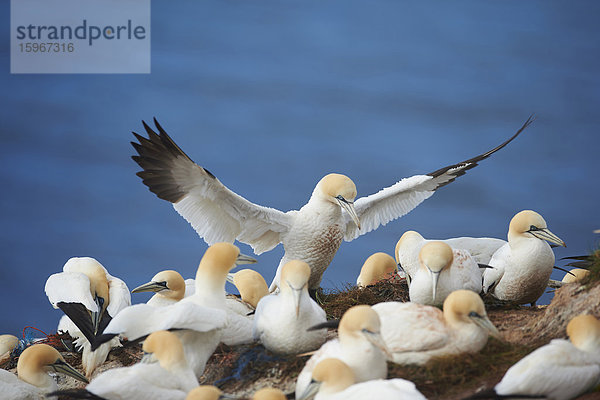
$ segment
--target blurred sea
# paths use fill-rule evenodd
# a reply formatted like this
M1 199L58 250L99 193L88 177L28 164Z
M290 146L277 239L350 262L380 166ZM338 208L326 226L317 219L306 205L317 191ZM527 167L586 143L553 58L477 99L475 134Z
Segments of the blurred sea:
M600 238L591 231L600 227L598 171L600 83L600 3L591 1L572 2L520 1L488 2L469 1L428 3L418 2L302 1L282 2L196 1L152 2L152 73L148 75L9 75L9 2L2 2L0 100L0 275L1 333L17 334L28 324L52 332L62 312L53 310L43 292L45 280L73 256L93 256L132 288L147 281L160 269L173 268L192 278L206 245L169 204L152 195L135 175L139 168L132 160L131 131L142 132L141 120L157 119L191 158L211 171L230 188L254 202L284 210L297 209L307 201L317 181L328 172L345 173L356 182L360 196L371 194L407 176L426 173L484 152L505 140L534 112L538 118L522 136L463 177L443 189L405 217L342 246L322 281L328 289L354 282L364 259L377 250L392 254L397 238L411 228L432 239L467 235L505 238L510 218L521 209L535 209L545 217L551 230L565 240L569 248L556 250L557 258L589 252ZM281 247L258 257L257 267L269 283L283 251ZM133 295L134 302L146 301L149 296ZM242 245L242 251L252 255L250 247Z

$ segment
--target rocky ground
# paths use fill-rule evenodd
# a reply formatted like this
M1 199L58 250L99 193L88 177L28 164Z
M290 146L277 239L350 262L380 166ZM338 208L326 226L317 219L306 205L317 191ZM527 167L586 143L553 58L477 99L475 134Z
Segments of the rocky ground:
M572 317L585 312L600 317L600 283L597 270L593 277L582 283L569 284L557 290L550 305L534 307L499 304L486 300L489 317L502 333L504 341L491 339L480 353L438 359L422 367L405 367L389 363L389 378L399 377L411 380L428 399L441 399L450 400L461 399L485 388L491 388L498 382L509 367L525 355L554 338L565 338L566 325ZM235 347L220 346L209 361L205 373L200 380L200 384L216 384L226 393L246 398L259 388L266 386L278 387L293 396L296 378L308 357L283 357L272 354L259 345L255 344ZM384 301L408 301L407 285L402 279L394 278L363 289L351 287L328 293L320 292L319 296L329 318L339 318L347 308L359 304L373 304ZM131 365L141 359L140 345L120 348L112 351L107 361L95 374L114 367ZM65 360L80 370L81 364L79 353L63 352ZM61 388L79 387L80 383L68 378L61 377L59 383ZM0 368L13 369L16 365L16 359L4 361ZM579 397L587 400L600 398L600 393L596 392ZM330 331L331 338L335 336L335 331ZM60 340L55 344L60 347Z

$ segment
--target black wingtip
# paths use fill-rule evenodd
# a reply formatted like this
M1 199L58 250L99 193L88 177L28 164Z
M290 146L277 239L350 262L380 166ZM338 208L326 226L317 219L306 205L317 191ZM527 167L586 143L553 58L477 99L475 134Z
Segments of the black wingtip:
M94 351L103 344L111 340L115 337L119 335L117 334L102 334L97 336L96 336L92 342L91 343L91 350Z
M489 157L493 154L505 147L523 132L533 121L535 118L533 113L529 117L516 133L504 142L492 149L486 152L472 158L437 170L426 175L432 176L434 178L438 177L453 169L457 169L458 170L451 173L451 178L443 182L439 183L435 190L454 181L458 177L462 176L469 170L477 166L479 162Z
M336 329L339 326L340 320L330 320L323 323L318 324L307 328L307 331L311 331L323 329L328 328Z

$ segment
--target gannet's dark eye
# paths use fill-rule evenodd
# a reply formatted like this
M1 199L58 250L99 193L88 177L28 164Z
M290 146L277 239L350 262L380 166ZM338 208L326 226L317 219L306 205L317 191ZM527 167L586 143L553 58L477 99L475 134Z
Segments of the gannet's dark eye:
M472 318L482 318L477 312L473 311L469 313L468 316Z
M529 232L536 231L542 230L541 229L533 225L531 225L529 229Z

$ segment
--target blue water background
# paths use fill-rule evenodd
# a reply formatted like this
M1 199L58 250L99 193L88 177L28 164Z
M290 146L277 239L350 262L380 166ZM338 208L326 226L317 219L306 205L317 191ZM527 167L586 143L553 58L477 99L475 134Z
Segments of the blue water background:
M0 277L1 333L18 333L27 324L52 332L62 312L51 307L43 291L45 280L73 256L94 256L132 288L147 281L160 269L173 268L192 278L206 245L168 203L153 196L135 175L139 168L132 160L131 131L142 132L141 122L155 116L190 157L213 172L225 185L254 202L284 210L297 209L307 201L317 181L328 172L345 173L355 181L360 196L371 194L403 177L428 172L486 151L512 135L532 112L538 116L534 124L512 144L436 194L405 217L342 246L324 277L323 286L332 289L354 281L364 260L376 250L391 253L402 232L413 228L431 239L467 235L505 238L510 218L521 209L535 209L545 217L551 230L565 240L569 247L556 249L557 257L588 252L600 239L591 231L600 228L598 166L600 114L600 3L592 1L566 2L530 1L479 2L315 1L154 1L152 5L152 73L148 75L9 75L9 2L2 2L0 100ZM283 251L281 247L258 257L257 269L270 281ZM133 295L134 302L146 301L149 295ZM249 247L241 244L243 252L253 254Z

